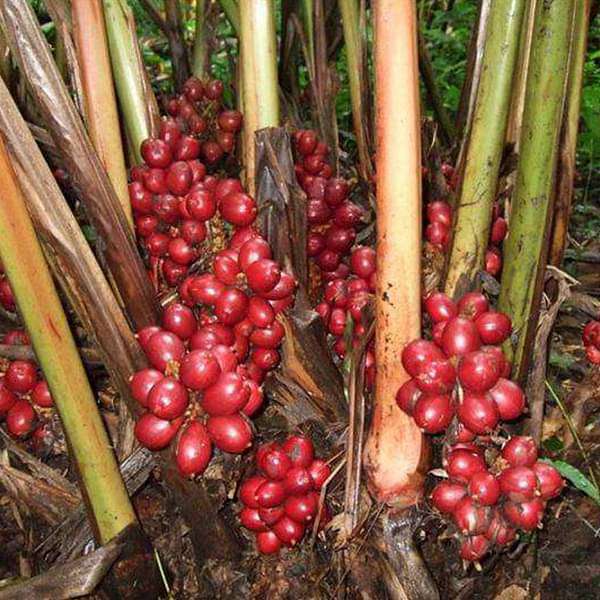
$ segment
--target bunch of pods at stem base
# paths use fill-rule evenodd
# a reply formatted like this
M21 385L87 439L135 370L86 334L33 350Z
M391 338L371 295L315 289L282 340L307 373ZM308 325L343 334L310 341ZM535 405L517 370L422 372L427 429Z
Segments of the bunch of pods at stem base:
M326 462L316 457L312 441L307 437L299 435L291 435L281 444L273 442L260 445L255 456L256 473L242 482L239 491L239 499L243 506L239 516L242 526L255 534L258 551L264 554L273 554L278 552L282 546L293 547L301 541L307 529L319 518L319 526L323 526L328 519L326 506L319 515L320 499L320 491L332 472Z
M492 310L485 296L477 292L467 294L456 304L443 294L435 292L425 300L425 309L432 323L432 341L420 339L411 342L402 350L402 364L411 378L399 388L396 398L399 407L413 417L417 425L427 434L445 434L443 464L447 478L436 485L431 496L432 506L451 519L460 541L460 556L467 561L480 561L494 546L503 547L515 540L518 530L530 532L541 525L546 502L561 493L564 483L556 468L538 459L538 450L533 439L525 436L501 435L501 424L518 419L526 410L526 399L520 387L510 379L511 368L500 347L511 334L511 321L505 314Z
M600 321L596 320L592 320L586 324L583 331L582 338L583 343L588 360L593 364L600 365Z

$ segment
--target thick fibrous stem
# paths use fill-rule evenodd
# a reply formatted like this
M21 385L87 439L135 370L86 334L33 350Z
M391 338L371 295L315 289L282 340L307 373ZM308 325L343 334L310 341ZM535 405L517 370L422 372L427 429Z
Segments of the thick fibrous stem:
M88 131L95 148L110 178L123 210L133 229L133 220L127 185L127 176L109 54L102 5L100 0L72 0L71 4L73 24L73 33L79 61L84 98L85 118Z
M405 506L418 501L421 496L427 453L424 438L412 419L395 404L395 392L407 378L400 359L402 346L420 335L421 186L420 169L420 120L418 74L418 59L415 6L411 0L377 0L375 4L376 134L377 144L377 208L378 220L377 237L376 346L377 372L375 390L375 406L364 459L371 493L379 500Z
M192 72L194 76L203 79L208 75L208 45L206 25L206 21L208 4L206 0L196 0L196 22L194 39Z
M241 0L240 4L241 50L243 93L244 130L244 162L246 183L251 195L255 193L255 151L254 134L258 129L279 125L279 105L277 75L277 50L273 4L272 0Z
M583 70L586 53L588 28L589 24L591 0L582 0L576 4L569 64L569 73L566 102L561 136L558 175L552 239L551 243L549 259L550 264L557 266L561 264L566 244L569 220L573 195L575 171L575 159L580 112L582 88Z
M513 74L517 57L519 36L525 5L525 0L497 0L490 8L481 73L465 157L465 167L457 207L454 234L449 259L445 290L450 297L460 297L473 286L477 273L483 269L488 240L507 123Z
M107 542L128 526L135 523L136 519L100 416L65 315L26 209L24 198L15 176L4 142L0 139L0 187L2 194L0 205L0 255L37 356L60 415L73 460L77 467L100 542Z
M111 60L115 81L115 85L120 107L123 114L125 129L136 163L141 163L140 145L146 139L155 134L158 110L155 97L147 81L136 38L132 34L132 24L133 18L131 10L123 0L103 0L104 13Z
M523 118L521 151L513 199L509 235L504 247L505 259L499 303L499 310L511 315L518 340L514 349L507 342L505 352L513 362L515 375L522 380L527 372L529 351L534 338L548 248L549 233L561 122L563 111L575 0L564 0L560 2L539 2L537 6Z

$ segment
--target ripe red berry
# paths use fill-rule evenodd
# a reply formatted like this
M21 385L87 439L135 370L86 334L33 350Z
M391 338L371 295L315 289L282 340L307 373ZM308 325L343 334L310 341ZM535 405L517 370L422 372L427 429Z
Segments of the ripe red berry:
M307 437L300 435L291 435L284 443L282 447L291 459L293 466L297 467L308 468L314 460L314 447L312 441Z
M286 492L282 483L277 481L272 481L266 480L256 491L256 498L257 502L260 507L268 508L275 507L283 503L286 496Z
M451 392L454 387L456 380L456 371L451 361L445 358L443 359L434 359L426 363L420 367L419 371L415 377L415 381L420 390L426 393L433 394L445 394Z
M261 347L274 349L278 347L282 340L285 334L285 330L279 321L274 321L269 327L253 329L254 330L249 337L249 341L253 344Z
M175 145L174 156L176 160L183 161L187 161L197 159L200 154L200 143L198 139L188 135L182 135Z
M425 229L425 237L428 242L442 250L448 246L450 239L450 228L444 224L436 221L428 224Z
M425 309L432 320L435 323L446 321L456 316L458 311L455 304L446 294L440 293L435 293L428 296L424 303Z
M495 345L503 343L510 335L512 327L511 321L508 316L501 312L487 311L479 316L475 322L481 339L484 344Z
M442 481L436 485L431 494L431 501L433 506L438 510L443 513L449 514L453 513L459 501L468 493L463 485L449 481Z
M191 422L183 431L179 438L176 453L176 461L178 469L181 475L185 477L194 477L202 474L210 462L212 451L212 444L205 426L200 422L196 420Z
M304 534L304 525L293 520L287 516L283 516L278 522L273 525L273 531L284 545L292 547L300 541Z
M462 401L459 405L457 411L458 418L468 429L478 434L485 434L490 432L497 426L500 416L497 408L490 394L465 391Z
M182 196L188 193L192 183L192 172L187 162L181 161L177 161L170 165L167 171L166 178L166 183L170 192L176 195Z
M422 394L422 393L416 383L415 379L410 379L401 386L396 394L396 403L403 411L412 416L416 403Z
M485 534L485 536L490 542L500 546L504 546L510 543L516 539L516 530L508 526L504 518L498 510L494 515L488 529Z
M308 468L308 471L312 481L315 490L319 491L325 483L331 474L331 469L328 464L324 461L319 459L314 459Z
M146 368L135 373L132 377L129 384L132 397L143 406L147 408L147 403L148 395L153 386L164 378L164 374L155 369L150 368Z
M453 518L459 530L464 534L477 535L484 534L487 530L491 520L489 507L479 506L470 496L466 496L459 500L453 512Z
M215 305L218 300L226 289L224 284L213 275L209 273L207 273L194 277L189 283L189 292L192 298L197 302L201 304L211 305Z
M452 227L452 208L446 201L439 200L428 203L427 207L427 217L430 223L438 223L442 224L448 228Z
M500 417L503 421L510 421L515 419L522 415L525 408L525 397L523 391L516 383L504 378L500 378L496 384L489 392L498 410Z
M489 310L489 304L485 296L479 292L469 292L460 299L458 303L458 310L460 315L474 321L482 314Z
M468 484L468 493L475 501L482 505L489 506L495 505L499 500L501 491L499 482L493 474L488 472L480 472L473 475Z
M249 301L248 312L248 317L253 325L259 328L266 328L275 323L275 314L270 304L264 299L258 296L252 296Z
M285 514L295 522L306 524L313 521L318 509L318 495L313 492L300 496L291 496L286 499L284 505Z
M257 207L254 199L244 193L236 192L230 194L223 199L220 205L219 209L223 218L234 225L240 227L245 227L251 225L255 220L257 213Z
M0 379L0 417L3 417L8 411L17 401L17 396L11 391L7 388L4 382L4 379Z
M494 276L498 275L502 269L502 257L499 251L496 248L492 247L486 251L485 258L485 271Z
M538 453L536 444L532 437L522 436L514 436L507 441L502 450L502 457L512 466L518 466L533 467L537 459Z
M260 466L264 473L272 480L280 480L284 479L287 473L292 466L292 463L288 455L281 448L273 448L265 454L262 458Z
M164 377L153 386L148 395L147 400L148 409L156 416L161 419L172 420L183 415L188 405L188 394L184 386L178 380L171 377Z
M218 362L211 352L204 350L192 350L183 357L180 366L179 375L182 382L186 387L197 391L204 390L217 382L221 373L221 369Z
M239 495L240 501L246 506L252 508L259 508L256 493L259 487L268 480L264 476L256 475L245 480L240 486Z
M163 328L173 333L182 340L187 340L194 334L197 329L197 322L193 312L189 307L179 303L173 303L166 308L162 316L162 324Z
M236 372L224 372L220 376L216 383L207 388L204 393L201 403L204 410L211 416L221 416L232 415L242 409L249 399L250 393L250 389Z
M508 502L504 504L503 513L505 517L514 527L528 531L532 531L540 525L542 520L545 507L545 503L537 497L532 500L527 502L518 503L512 502Z
M225 131L229 132L234 133L240 130L242 125L242 115L239 111L235 110L227 110L220 113L218 117L218 123L220 128Z
M245 293L237 288L232 287L224 290L217 299L215 305L215 314L221 323L231 326L234 325L246 317L248 309L249 300Z
M501 374L500 370L500 366L493 356L483 351L474 351L466 354L460 360L458 368L458 376L463 387L469 391L482 393L487 391L493 387L498 381Z
M554 498L560 494L565 483L557 470L552 466L544 462L538 461L532 467L538 481L539 490L542 499L547 500Z
M440 433L446 429L450 423L454 414L454 410L449 396L445 394L438 394L434 395L424 394L417 401L414 408L413 415L416 424L427 433L432 434Z
M447 461L446 470L450 478L463 483L468 483L474 474L480 472L484 472L487 470L485 462L481 455L465 450L453 450L448 456Z
M213 269L216 277L222 282L227 285L235 285L238 280L238 275L240 274L241 270L238 263L237 256L233 256L234 251L222 250L215 258L213 265Z
M29 393L33 388L37 381L37 368L35 364L30 361L24 360L13 360L10 364L5 374L4 381L6 387L14 393L23 394Z
M8 411L6 417L6 424L8 432L13 436L21 438L25 437L31 433L35 426L37 418L35 411L27 400L19 399L12 406Z
M210 417L207 422L207 427L214 444L220 449L226 452L235 453L241 453L251 446L252 438L252 430L247 420L238 414L233 415Z
M168 144L164 140L153 138L148 138L141 143L141 155L145 162L152 168L167 168L173 160L171 150Z
M276 553L280 550L281 546L281 542L277 536L273 531L267 531L263 532L259 532L256 537L256 542L258 551L262 554L267 554L267 555Z
M253 291L258 294L263 294L272 290L277 284L281 277L281 272L279 266L275 261L268 259L259 259L248 266L245 272L247 278L248 284Z
M171 332L165 331L158 331L151 336L144 348L147 356L151 364L157 369L161 371L165 371L170 361L179 362L185 353L185 347L181 339Z
M376 266L376 254L373 248L365 246L358 246L352 253L350 260L350 265L353 273L360 277L367 279L375 272Z
M475 324L470 320L463 317L456 317L448 321L442 336L442 348L448 357L461 356L470 352L477 350L481 347L481 341Z
M239 515L240 522L242 526L251 531L260 532L267 532L267 525L261 518L258 509L246 507L242 509Z
M423 367L434 360L442 360L446 358L441 350L433 343L422 339L418 339L412 341L406 345L402 352L402 363L407 373L413 377L417 376Z
M505 218L499 217L493 221L491 232L490 235L490 239L491 243L498 245L505 239L508 228Z
M283 483L286 493L292 495L301 495L310 491L312 487L312 479L307 469L299 466L294 466L289 469L283 481Z
M498 479L503 494L511 500L515 502L522 502L532 500L535 496L538 489L538 481L535 473L530 467L508 467L499 474Z
M174 437L181 424L182 420L178 419L172 422L157 417L151 413L145 413L137 421L134 431L137 438L140 443L147 448L154 451L160 450L168 446Z
M349 191L349 185L346 180L339 178L333 178L328 180L325 189L324 198L327 204L332 207L338 206L347 198Z
M192 219L184 219L180 225L180 229L181 237L190 245L195 245L199 244L205 240L207 235L207 229L205 223Z

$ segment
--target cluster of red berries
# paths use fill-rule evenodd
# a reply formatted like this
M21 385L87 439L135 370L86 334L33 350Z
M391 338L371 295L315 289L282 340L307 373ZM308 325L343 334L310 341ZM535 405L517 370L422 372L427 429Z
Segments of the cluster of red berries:
M303 539L306 527L319 517L319 492L331 474L331 470L326 462L315 457L312 441L306 437L292 434L282 445L273 442L262 445L258 448L255 459L258 472L244 481L240 486L239 499L244 506L239 515L242 526L256 534L256 542L258 551L264 554L277 553L282 546L293 547ZM321 516L320 526L328 519Z
M298 181L308 197L307 218L309 229L307 245L307 254L319 269L324 282L323 301L315 307L322 318L328 333L334 337L333 350L342 359L346 352L346 341L344 337L348 318L353 322L353 343L357 343L365 335L365 327L362 321L362 310L369 300L369 294L375 291L376 275L375 250L366 246L354 246L358 232L364 224L364 210L349 199L350 185L345 179L332 177L333 172L327 158L329 150L313 130L299 130L294 137L297 159L295 170ZM375 369L373 348L369 347L366 354L366 376L368 384L373 382Z
M0 419L5 419L7 432L16 438L23 439L30 437L39 438L43 437L45 433L42 416L44 411L53 407L53 400L45 380L41 376L35 363L28 360L13 360L11 361L2 361L4 371L0 376ZM30 345L30 340L26 333L19 330L14 330L5 333L0 339L2 344L13 345Z
M181 131L186 131L197 138L199 143L200 157L210 165L217 164L225 154L231 154L235 147L235 134L242 128L242 114L236 110L223 109L221 103L224 87L222 82L216 79L204 83L196 77L190 77L183 86L183 93L167 102L166 109Z
M428 224L425 229L425 238L432 245L442 251L446 251L450 243L453 214L452 208L446 200L433 200L427 204L426 211ZM502 216L502 210L499 202L495 202L493 212L492 223L488 248L485 257L485 271L495 277L502 271L502 258L500 247L507 234L507 222ZM454 186L454 170L450 165L444 164L441 169L450 187Z
M236 179L219 179L207 174L206 165L198 159L202 156L209 165L216 161L207 159L203 149L212 142L203 142L190 132L183 118L166 118L161 123L159 137L146 140L142 143L141 154L146 164L132 169L129 193L135 220L136 231L149 257L150 275L157 290L164 285L170 288L175 287L184 279L193 263L200 257L209 237L209 227L218 210L222 218L236 226L253 223L256 213L256 206L253 199L243 193L241 183ZM218 117L232 137L241 128L241 114L236 111L226 111ZM228 114L234 112L235 118Z
M511 368L500 347L511 334L511 321L505 314L490 309L487 299L480 293L467 293L456 305L443 293L434 293L425 300L425 309L432 323L432 341L420 339L411 342L403 349L402 362L411 379L399 388L396 399L399 406L410 415L424 432L431 434L446 433L447 449L445 465L449 480L436 485L432 498L434 506L444 513L451 514L462 537L461 556L467 560L480 560L494 543L503 546L515 538L515 529L532 530L541 523L546 501L559 493L564 482L554 467L537 461L537 448L531 439L519 437L509 439L502 451L503 464L492 456L496 429L502 421L513 421L523 414L526 404L525 395L519 386L509 379ZM487 469L485 447L490 451L490 463L493 473Z
M536 444L531 437L515 436L507 440L490 470L487 465L483 447L470 443L457 444L448 454L445 463L448 479L437 484L431 495L432 505L442 513L450 516L459 532L461 558L468 561L479 561L495 546L506 547L516 539L518 529L529 533L541 525L547 501L559 495L565 483L554 467L539 460Z
M593 320L587 323L583 331L582 339L588 360L593 364L600 364L600 321L596 320Z
M12 313L16 311L16 305L14 296L9 282L7 277L4 273L3 267L0 262L0 305L7 311Z

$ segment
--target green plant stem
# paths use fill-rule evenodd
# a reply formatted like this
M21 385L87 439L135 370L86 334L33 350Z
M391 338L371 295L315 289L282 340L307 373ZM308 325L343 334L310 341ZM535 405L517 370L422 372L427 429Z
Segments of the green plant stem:
M518 50L525 0L495 0L490 9L481 73L473 115L473 120L465 156L465 167L456 212L454 235L450 252L445 287L446 293L453 298L459 297L473 287L477 273L483 269L491 222L491 218L502 154L510 104L510 93Z
M240 11L238 7L238 3L234 0L219 0L222 9L230 23L239 36L241 30L240 19Z
M306 37L308 59L309 61L309 73L314 73L315 51L314 16L314 11L313 0L301 0L300 5L300 13Z
M206 25L205 21L206 17L207 0L196 0L196 20L193 53L193 57L192 72L194 76L203 79L207 76L208 72L207 68L208 64L208 50Z
M527 372L537 321L549 240L549 226L552 213L553 195L561 122L563 110L575 0L562 0L558 2L539 2L537 6L524 108L521 150L512 202L509 234L504 246L504 266L498 308L512 317L513 329L518 337L515 348L507 341L504 349L508 359L512 360L514 373L519 380L523 381Z
M240 7L241 39L241 50L244 114L244 163L247 186L251 194L255 194L255 144L254 135L257 130L267 127L279 126L279 105L277 69L277 44L275 28L273 0L241 0Z
M579 126L583 75L586 53L591 4L591 0L579 0L576 4L573 29L565 111L561 136L556 201L554 216L552 239L549 256L549 263L560 267L565 250L574 189L576 149Z
M136 55L137 50L133 45L134 41L130 34L128 21L131 10L123 0L103 0L105 19L111 60L116 89L127 132L137 163L142 163L140 151L141 143L151 135L151 130L144 93L144 87Z
M344 36L348 65L348 77L354 129L359 157L359 167L361 176L365 181L369 181L372 173L372 168L369 147L369 119L368 114L369 98L364 61L366 54L364 46L365 40L360 29L359 8L359 0L339 0L339 7L342 18Z
M105 543L137 521L123 482L72 335L32 225L4 143L0 139L0 187L1 191L0 214L0 255L41 367L61 418L73 460L76 465L100 543Z

